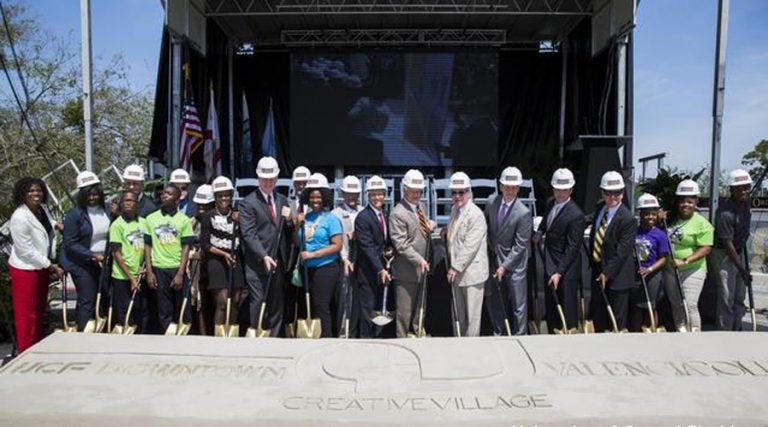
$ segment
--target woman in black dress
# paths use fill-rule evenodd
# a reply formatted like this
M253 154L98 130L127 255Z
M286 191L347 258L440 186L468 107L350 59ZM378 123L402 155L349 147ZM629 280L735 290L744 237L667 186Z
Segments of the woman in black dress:
M220 176L215 179L212 184L215 201L214 208L205 214L202 220L200 240L201 246L206 255L205 264L208 276L208 289L215 303L214 324L219 325L226 323L226 306L229 285L230 269L233 269L232 302L229 323L234 325L238 316L237 312L244 281L243 266L237 227L239 219L237 213L232 207L234 187L228 178Z

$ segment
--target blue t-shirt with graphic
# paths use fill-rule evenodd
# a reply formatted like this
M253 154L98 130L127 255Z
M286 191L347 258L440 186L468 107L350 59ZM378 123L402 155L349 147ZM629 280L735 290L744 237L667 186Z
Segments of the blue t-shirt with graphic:
M332 237L343 233L342 223L336 216L326 212L319 212L313 211L306 215L304 227L300 231L300 238L304 238L303 233L306 232L306 251L312 252L321 249L330 245ZM338 252L330 255L312 259L305 261L307 267L314 268L323 266L339 260L340 255Z
M638 226L635 242L640 263L642 267L647 268L652 265L660 258L670 253L669 243L663 231L654 226L650 229L645 229Z

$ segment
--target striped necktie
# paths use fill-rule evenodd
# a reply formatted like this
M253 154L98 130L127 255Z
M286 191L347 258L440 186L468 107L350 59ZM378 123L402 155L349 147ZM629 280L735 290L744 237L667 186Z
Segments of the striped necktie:
M421 227L422 234L426 237L428 237L430 232L430 228L425 216L423 212L420 208L421 207L417 207L416 213L418 218L420 229Z
M592 255L593 260L597 263L600 263L602 256L602 248L603 244L608 221L608 216L609 212L608 209L605 209L598 229L595 234Z

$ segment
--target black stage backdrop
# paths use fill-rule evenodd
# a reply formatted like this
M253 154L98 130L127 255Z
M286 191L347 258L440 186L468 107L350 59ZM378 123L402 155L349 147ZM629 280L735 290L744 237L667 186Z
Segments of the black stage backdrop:
M567 52L567 78L565 132L566 152L562 162L558 157L561 74L563 53L559 52L539 52L536 46L526 50L502 50L498 52L498 155L495 161L481 167L461 168L472 177L496 177L505 166L514 165L520 168L526 177L533 177L537 198L542 201L550 194L549 179L555 168L570 167L581 185L577 187L575 199L583 205L585 201L584 186L596 187L596 183L580 182L580 168L588 152L580 148L578 135L606 135L615 133L615 95L613 46L593 58L589 49L590 37L589 21L583 21L561 45ZM300 164L292 156L289 120L290 104L290 52L286 50L260 52L257 45L251 54L235 55L234 60L233 107L235 170L229 171L230 148L227 82L226 37L213 21L208 21L208 55L203 59L192 50L184 49L184 57L192 66L193 87L201 121L205 124L209 98L209 85L213 83L223 151L224 174L234 177L251 177L255 175L255 163L262 154L261 143L270 102L273 106L278 159L283 176L289 176L292 169ZM167 73L168 37L164 37L160 62L153 129L149 155L167 163L167 146L168 88ZM407 166L384 166L376 164L359 166L343 165L347 173L356 174L370 173L393 174L403 173ZM247 100L251 142L249 151L243 143L243 95ZM445 169L436 165L431 167L419 167L426 174L442 177ZM203 170L202 150L193 157L194 169ZM334 164L311 168L332 176ZM348 48L339 52L355 52Z

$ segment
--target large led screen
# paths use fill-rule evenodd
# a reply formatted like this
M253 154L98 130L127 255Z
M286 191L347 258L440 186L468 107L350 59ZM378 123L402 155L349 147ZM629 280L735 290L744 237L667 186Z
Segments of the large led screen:
M483 52L435 53L374 52L362 53L313 53L292 53L290 89L290 153L293 162L310 165L407 166L479 166L493 164L496 158L498 141L498 60L496 54Z

